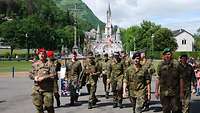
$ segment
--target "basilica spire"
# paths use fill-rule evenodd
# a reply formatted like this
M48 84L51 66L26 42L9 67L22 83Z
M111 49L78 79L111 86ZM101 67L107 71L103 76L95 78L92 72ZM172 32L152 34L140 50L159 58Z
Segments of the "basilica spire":
M107 22L105 28L106 39L107 38L111 38L112 34L112 22L111 9L110 4L109 2L107 13Z

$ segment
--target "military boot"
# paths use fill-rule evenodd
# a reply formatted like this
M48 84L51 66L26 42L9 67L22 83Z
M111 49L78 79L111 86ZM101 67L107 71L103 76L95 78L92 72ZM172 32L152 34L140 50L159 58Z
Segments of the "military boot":
M143 111L148 111L149 109L149 101L146 101L144 105Z
M92 103L90 102L88 102L88 109L92 109Z
M74 100L75 102L74 97L71 97L70 100L70 104L68 105L73 106L74 106Z
M120 108L121 110L123 108L122 101L119 101L118 105Z
M57 105L57 107L60 107L60 99L56 99Z
M109 92L106 92L105 97L107 99L109 99Z
M49 107L46 107L47 113L55 113L53 106Z
M55 94L55 98L57 103L57 107L60 107L60 95L59 94Z
M113 108L119 107L118 106L116 101L115 100L113 103Z
M78 99L79 95L77 95L79 94L75 95L75 102L78 102Z

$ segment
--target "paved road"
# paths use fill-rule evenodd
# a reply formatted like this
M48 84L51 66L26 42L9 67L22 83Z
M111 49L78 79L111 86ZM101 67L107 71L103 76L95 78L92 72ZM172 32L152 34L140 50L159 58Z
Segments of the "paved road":
M19 77L13 78L15 79L2 77L0 79L0 113L34 113L34 107L31 102L31 93L32 81L25 77ZM132 109L130 103L128 99L125 99L123 102L124 108L122 109L116 108L112 108L112 99L113 98L105 99L103 90L103 86L101 80L100 80L98 84L97 94L100 101L101 102L97 103L96 108L89 110L87 108L87 103L88 95L84 95L80 97L77 106L71 107L67 104L69 104L69 97L62 97L61 100L62 107L58 108L55 108L56 113L119 113L123 112L124 113L132 113ZM159 100L156 100L152 94L152 100L150 108L150 111L144 113L152 113L156 112L158 113L162 113L161 109L161 105L159 104ZM200 97L192 96L192 109L191 113L200 113L199 109L200 103ZM81 90L83 94L87 93L86 92L85 88ZM154 89L153 84L152 86L152 92Z

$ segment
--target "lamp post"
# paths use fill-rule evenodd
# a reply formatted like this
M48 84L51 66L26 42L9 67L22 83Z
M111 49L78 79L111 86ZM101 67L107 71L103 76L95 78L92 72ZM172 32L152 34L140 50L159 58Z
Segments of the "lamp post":
M152 54L151 54L153 58L154 46L154 36L155 38L154 34L152 34L151 39L152 44L151 42L152 46L151 44L152 50Z
M134 53L136 50L136 45L135 40L135 36L133 37L134 45Z
M26 58L27 62L29 59L29 55L30 51L29 50L28 40L29 36L28 38L28 33L25 34L26 39L26 43L27 53L27 60Z

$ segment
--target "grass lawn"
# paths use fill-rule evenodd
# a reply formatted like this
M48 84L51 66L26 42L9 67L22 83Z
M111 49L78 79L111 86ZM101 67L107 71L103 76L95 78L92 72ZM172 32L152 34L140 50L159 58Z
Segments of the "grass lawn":
M12 70L13 65L15 67L15 71L18 72L22 72L26 71L26 72L31 70L32 69L31 64L31 62L27 61L0 61L0 72L11 72ZM154 66L156 69L159 61L155 60L154 60L153 64L154 62Z
M0 72L11 72L12 71L12 67L15 67L15 71L17 72L30 71L32 69L31 64L31 62L29 61L0 61Z

